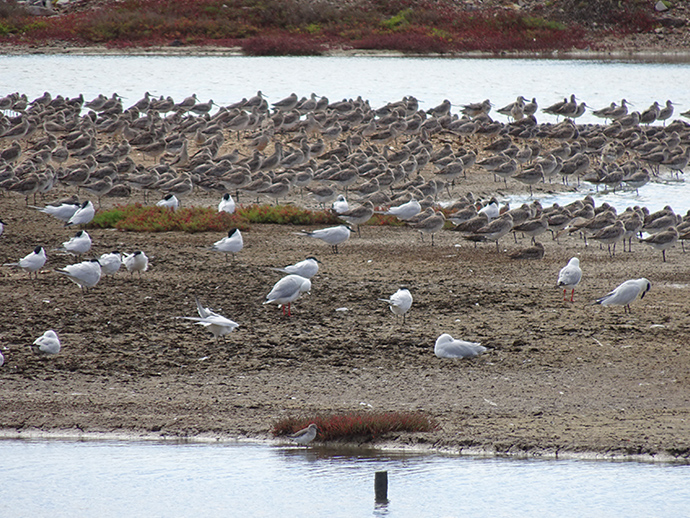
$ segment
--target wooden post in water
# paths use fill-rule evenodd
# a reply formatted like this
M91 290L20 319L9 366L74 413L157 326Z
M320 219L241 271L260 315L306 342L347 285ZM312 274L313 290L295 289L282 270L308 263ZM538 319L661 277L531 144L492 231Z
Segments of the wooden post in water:
M388 485L388 480L387 471L380 471L375 473L375 501L378 503L387 503L388 501L387 495Z

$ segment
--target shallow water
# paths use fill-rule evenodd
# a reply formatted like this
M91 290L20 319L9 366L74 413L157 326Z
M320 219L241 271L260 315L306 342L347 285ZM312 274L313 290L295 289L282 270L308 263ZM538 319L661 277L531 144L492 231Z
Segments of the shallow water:
M396 454L367 451L338 451L315 448L265 446L257 444L180 444L112 441L0 440L0 466L4 477L0 487L0 516L98 516L102 517L139 516L322 516L337 517L368 516L410 517L429 516L492 516L496 517L539 516L579 517L618 516L634 517L681 516L690 500L690 469L688 465L566 460L553 461L463 457L432 454ZM388 471L388 504L375 506L373 485L375 471Z

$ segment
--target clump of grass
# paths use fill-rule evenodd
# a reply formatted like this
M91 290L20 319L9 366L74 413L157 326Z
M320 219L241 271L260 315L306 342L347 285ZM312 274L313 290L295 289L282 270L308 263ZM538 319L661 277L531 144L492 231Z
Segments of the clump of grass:
M238 208L237 213L251 223L263 223L287 225L307 225L330 224L338 224L343 223L330 212L324 211L312 211L292 205L279 205L275 206L255 204Z
M244 230L248 228L247 221L239 215L219 212L212 208L184 208L174 211L159 206L144 206L138 203L124 206L120 204L107 211L99 211L90 225L97 228L116 228L123 231L142 232L153 232L182 231L192 233L207 231L224 231L234 227Z
M300 417L289 417L279 420L274 424L272 432L274 436L282 436L291 434L313 423L318 427L317 439L322 441L373 440L385 434L395 432L427 432L435 430L438 425L434 419L420 412L369 412L367 413L348 413L319 415Z
M172 2L161 0L110 0L100 3L97 9L78 10L40 20L30 17L16 0L0 1L0 40L10 40L15 43L38 43L58 40L82 44L103 44L116 47L141 46L179 42L186 44L240 45L249 55L321 55L328 46L341 45L372 49L387 49L419 53L464 50L521 50L560 49L584 45L584 31L577 25L593 18L604 20L610 29L625 32L636 29L648 30L655 20L644 10L642 0L598 0L594 2L563 0L568 7L559 21L547 8L538 7L526 14L501 9L470 11L454 0L362 0L355 2L334 2L327 0L179 0ZM577 18L568 17L569 13L581 13Z
M106 211L99 211L90 225L96 228L114 228L125 231L140 232L155 232L180 231L192 233L210 231L224 231L234 227L243 230L249 229L249 223L262 224L301 225L342 224L340 220L329 211L312 211L292 205L252 205L240 207L232 214L220 212L211 207L198 207L182 208L176 211L172 211L166 208L136 204L118 205Z

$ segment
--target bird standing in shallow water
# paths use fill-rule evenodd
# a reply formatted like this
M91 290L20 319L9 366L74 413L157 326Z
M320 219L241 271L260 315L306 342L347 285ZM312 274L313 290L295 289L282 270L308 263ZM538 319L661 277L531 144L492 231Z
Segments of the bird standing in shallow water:
M315 438L318 430L316 424L310 423L308 427L298 431L288 437L298 444L305 445L313 441Z

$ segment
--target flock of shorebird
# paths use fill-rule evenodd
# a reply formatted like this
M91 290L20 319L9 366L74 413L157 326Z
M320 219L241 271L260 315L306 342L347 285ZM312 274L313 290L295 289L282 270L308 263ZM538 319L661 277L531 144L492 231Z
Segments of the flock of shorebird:
M507 123L492 119L490 100L463 105L455 114L450 100L424 111L413 95L374 109L362 98L332 102L315 94L303 99L295 94L271 105L261 92L227 106L199 101L195 94L179 102L148 94L127 108L117 94L86 100L45 94L32 100L16 92L0 99L0 191L19 194L27 201L50 194L58 185L94 195L99 208L103 197L128 197L136 191L159 194L158 205L174 210L196 189L221 195L218 211L234 212L241 197L317 204L336 213L343 225L296 233L329 243L334 251L377 212L395 217L434 241L434 235L448 226L472 242L498 241L509 233L529 235L533 245L510 254L513 259L540 259L545 249L536 238L550 230L555 238L574 233L607 246L612 257L619 242L630 250L633 237L661 251L665 262L667 249L690 237L690 214L681 217L670 206L652 215L643 207L631 207L619 214L605 203L597 208L591 195L566 206L542 207L538 200L512 209L495 200L451 193L455 186L470 174L493 176L494 180L517 181L530 187L559 177L563 183L584 181L611 189L640 189L655 176L666 174L681 176L690 159L690 124L672 119L674 104L655 102L642 112L630 111L626 99L594 112L604 124L579 125L575 122L589 107L574 96L541 110L564 119L556 124L537 122L538 104L521 96L496 112L508 117ZM149 261L141 250L131 254L110 253L57 270L85 289L93 287L103 275L113 275L123 263L131 273L146 271ZM74 198L35 208L81 230L56 250L82 256L90 250L91 239L83 227L94 217L96 205ZM287 274L270 292L265 303L277 303L290 313L290 303L311 287L310 275L301 275L300 263L284 269ZM188 317L207 327L218 338L238 325L198 303L199 317ZM242 232L232 228L226 237L211 245L212 250L233 255L243 250ZM46 263L45 249L40 247L14 264L34 274ZM640 281L633 300L626 296L636 290L620 287L600 302L627 305L650 286ZM395 314L403 317L412 304L411 294L398 292L386 300ZM449 334L435 344L438 356L462 355ZM318 264L308 258L303 266L318 270ZM558 280L561 286L573 288L578 282ZM359 200L353 208L347 200Z

